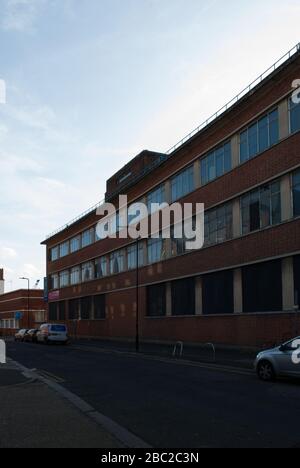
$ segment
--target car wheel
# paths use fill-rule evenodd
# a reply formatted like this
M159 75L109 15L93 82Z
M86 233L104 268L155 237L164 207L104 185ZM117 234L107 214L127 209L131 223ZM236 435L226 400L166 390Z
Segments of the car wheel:
M258 376L262 381L269 382L275 380L275 374L274 369L272 365L269 361L263 361L258 364L257 371Z

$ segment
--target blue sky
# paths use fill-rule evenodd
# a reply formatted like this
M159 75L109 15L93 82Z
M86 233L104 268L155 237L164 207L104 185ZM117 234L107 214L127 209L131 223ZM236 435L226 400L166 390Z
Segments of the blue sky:
M0 265L6 269L6 290L22 287L19 276L30 276L32 283L45 276L45 252L40 243L47 234L103 198L106 179L143 149L165 151L230 99L300 40L299 31L300 9L299 0L229 1L211 0L0 0L0 78L5 80L7 87L7 104L0 106Z

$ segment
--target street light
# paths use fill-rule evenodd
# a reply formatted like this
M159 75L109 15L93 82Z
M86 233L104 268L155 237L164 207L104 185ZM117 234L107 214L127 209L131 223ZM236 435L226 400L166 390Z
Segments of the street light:
M26 280L28 283L28 288L27 305L27 326L29 329L29 322L30 324L29 317L29 311L30 295L30 279L26 277L21 277L20 280Z

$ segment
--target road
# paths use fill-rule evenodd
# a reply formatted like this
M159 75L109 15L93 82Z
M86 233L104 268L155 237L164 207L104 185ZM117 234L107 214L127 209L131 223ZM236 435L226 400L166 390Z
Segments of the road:
M190 365L172 361L147 358L126 353L100 352L96 349L83 351L74 346L66 347L16 343L10 342L8 346L8 356L28 368L50 373L60 384L86 401L98 411L120 424L155 448L250 447L300 447L300 382L281 382L266 384L259 381L254 374L241 371L220 371L203 368L194 363Z

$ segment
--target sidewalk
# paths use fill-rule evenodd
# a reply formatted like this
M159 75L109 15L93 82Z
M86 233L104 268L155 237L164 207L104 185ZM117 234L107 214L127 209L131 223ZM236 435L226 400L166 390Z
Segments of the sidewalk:
M218 345L214 346L210 344L187 344L183 343L183 352L181 358L185 360L194 361L202 363L212 363L220 365L248 369L253 369L254 361L258 351L254 349L223 346ZM122 352L135 353L135 343L129 341L77 339L71 342L73 347L94 350L106 350ZM140 353L143 355L167 358L172 358L174 349L175 343L154 343L142 342L140 345ZM176 353L176 358L180 358L180 348L178 345Z
M120 448L121 444L103 429L61 397L54 391L41 382L28 379L9 361L7 365L0 365L0 400L1 408L0 431L0 448Z

